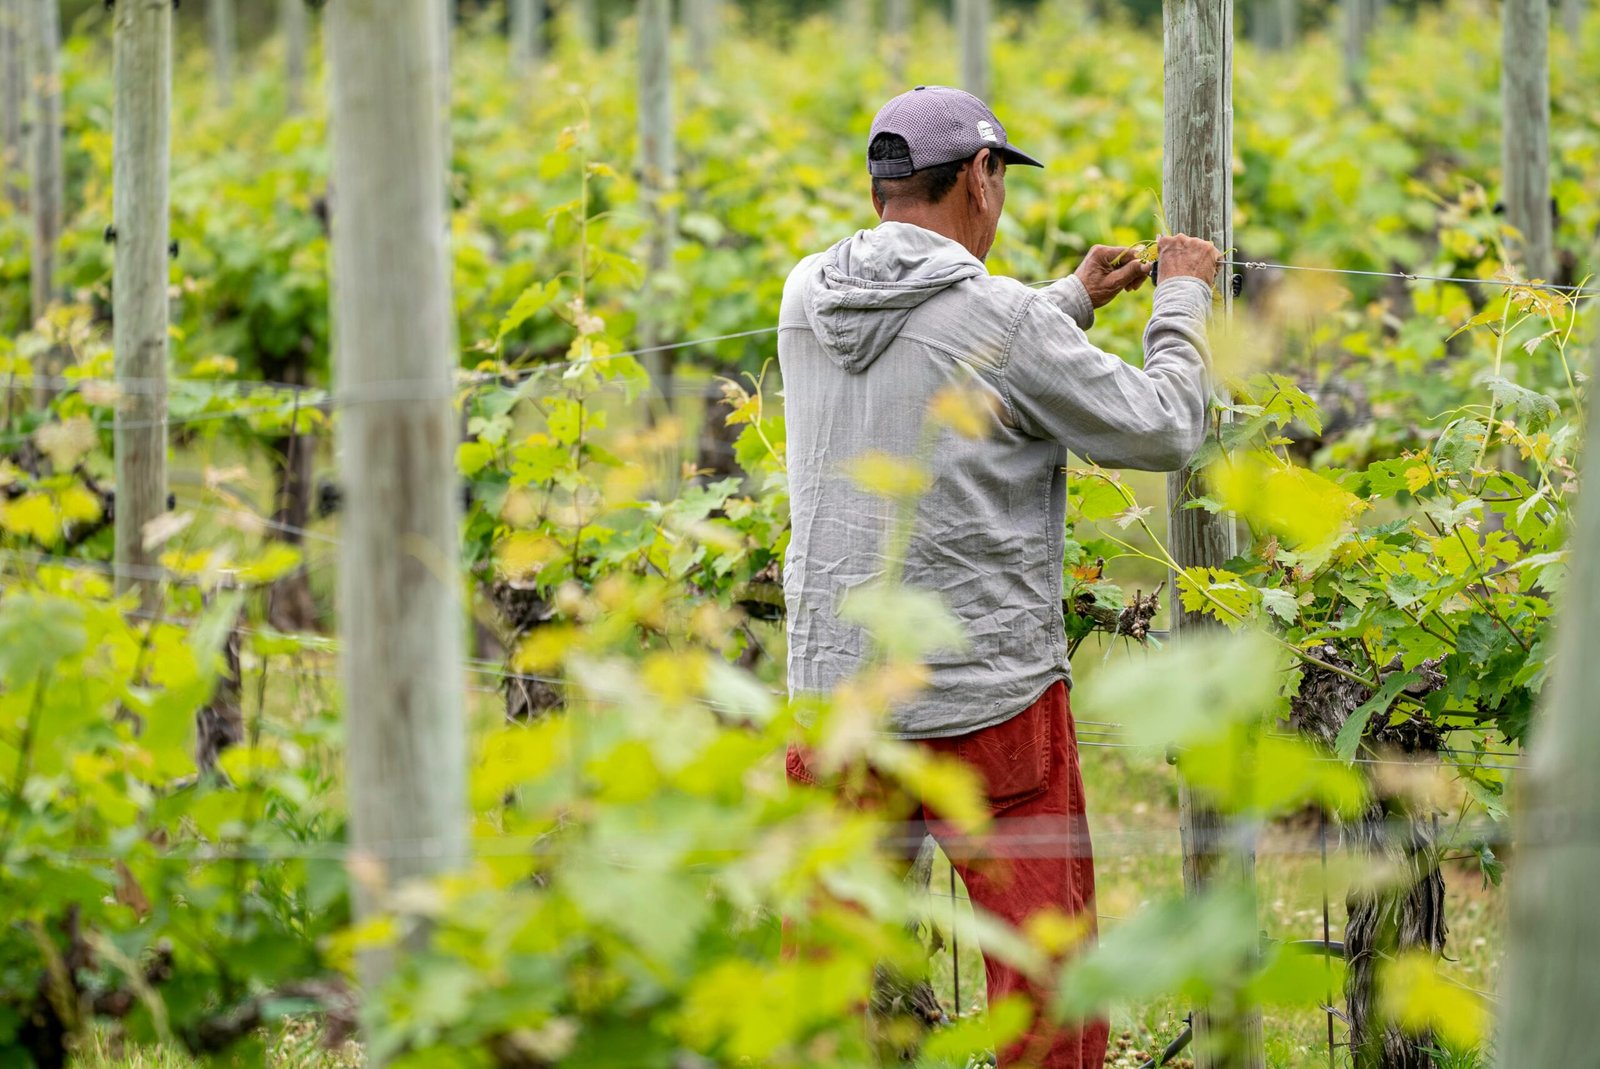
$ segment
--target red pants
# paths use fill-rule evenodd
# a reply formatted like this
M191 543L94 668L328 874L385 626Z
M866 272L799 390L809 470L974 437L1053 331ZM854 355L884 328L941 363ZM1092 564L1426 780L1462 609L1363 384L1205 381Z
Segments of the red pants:
M1080 948L1093 942L1095 930L1093 865L1074 725L1065 684L1057 681L1021 713L1006 722L962 736L922 740L918 744L971 765L984 782L995 821L994 831L977 839L960 836L919 800L909 801L907 819L922 820L950 856L975 905L1021 929L1038 912L1051 910L1077 920L1088 929ZM1034 1020L1028 1031L999 1055L1001 1067L1034 1066L1043 1069L1102 1069L1108 1038L1108 1023L1102 1019L1074 1029L1054 1026L1048 1017L1051 992L1003 963L986 959L985 968L989 1001L1019 992L1034 1006ZM815 785L818 781L798 747L789 748L787 770L790 780Z

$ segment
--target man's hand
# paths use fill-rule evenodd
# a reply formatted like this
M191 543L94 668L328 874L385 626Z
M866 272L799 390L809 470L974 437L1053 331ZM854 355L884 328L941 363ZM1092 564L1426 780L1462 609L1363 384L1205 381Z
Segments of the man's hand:
M1129 248L1094 245L1075 273L1083 284L1094 308L1103 307L1121 292L1138 289L1149 276L1150 266L1140 262Z
M1158 240L1159 268L1158 279L1163 282L1170 278L1184 276L1196 278L1210 286L1214 284L1222 256L1213 244L1206 240L1180 234L1161 236Z

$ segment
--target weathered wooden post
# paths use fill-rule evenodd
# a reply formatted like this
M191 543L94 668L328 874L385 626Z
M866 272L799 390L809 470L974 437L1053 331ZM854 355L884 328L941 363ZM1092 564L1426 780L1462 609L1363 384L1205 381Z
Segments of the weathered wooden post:
M236 48L235 14L233 0L209 0L207 9L209 45L212 55L219 99L224 107L231 106L234 61Z
M1573 542L1572 571L1563 584L1558 653L1548 706L1534 738L1526 771L1519 776L1520 796L1513 810L1518 869L1511 888L1510 939L1503 990L1506 999L1497 1045L1501 1067L1584 1065L1594 1061L1593 1018L1600 999L1600 971L1593 968L1592 948L1600 942L1600 916L1588 895L1600 879L1600 778L1593 774L1600 757L1600 719L1594 715L1594 695L1600 692L1600 660L1592 655L1594 636L1600 629L1600 485L1591 482L1580 495ZM1583 470L1591 479L1600 469L1600 407L1591 404ZM1600 337L1596 338L1590 374L1600 374Z
M714 53L720 16L717 0L683 0L682 11L688 33L690 63L698 76L703 80L714 61Z
M1276 0L1276 14L1278 26L1278 47L1285 50L1293 48L1298 40L1300 29L1300 19L1299 0Z
M960 45L960 66L961 88L987 101L989 92L989 24L990 0L957 0L957 33Z
M1054 6L1054 14L1061 24L1073 30L1078 30L1094 26L1099 22L1100 18L1096 3L1091 0L1058 0Z
M1564 35L1576 46L1581 32L1584 10L1583 0L1562 0L1561 9Z
M871 30L872 16L870 0L839 0L834 5L836 28L840 31L845 48L852 52L858 51L863 42L868 41Z
M676 219L671 200L676 183L676 161L670 49L670 0L639 0L638 51L638 165L644 201L650 220L644 297L640 334L641 348L666 343L660 315L653 306L658 296L657 282L670 268ZM643 359L660 402L670 397L671 352L646 353Z
M586 50L593 50L599 47L600 41L599 27L594 0L571 0L569 32L574 34L579 44Z
M1503 10L1502 89L1502 195L1507 223L1519 233L1509 245L1514 259L1526 277L1548 279L1553 271L1551 188L1549 174L1549 0L1506 0Z
M544 30L544 11L543 0L510 0L509 30L511 63L514 74L523 78L536 68L542 59Z
M1165 98L1163 198L1170 230L1207 239L1223 251L1232 247L1232 94L1234 26L1232 0L1164 0L1164 84ZM1221 815L1206 807L1180 779L1180 821L1185 888L1192 895L1214 884L1230 885L1254 893L1254 848L1230 843L1228 824ZM1169 538L1172 555L1181 567L1222 567L1236 552L1234 522L1228 517L1184 506L1203 493L1201 473L1187 467L1168 476ZM1203 1069L1258 1069L1264 1063L1261 1013L1225 996L1198 1011L1194 1017L1196 1064ZM1186 612L1174 597L1171 625L1180 638L1208 625L1201 612ZM1226 308L1232 293L1225 284L1221 292ZM1169 589L1180 589L1175 576Z
M114 50L113 217L115 248L112 283L115 374L122 392L114 423L116 589L120 592L139 585L146 607L154 607L159 589L150 574L155 558L143 545L144 525L164 512L166 495L166 385L168 346L168 276L171 59L171 0L122 0L115 7Z
M304 107L304 90L307 72L308 28L307 0L279 0L280 30L284 38L286 102L287 111L291 114L300 114Z
M896 93L903 88L906 76L905 66L910 44L911 24L911 0L885 0L885 32L891 83Z
M1279 42L1277 0L1252 0L1249 9L1250 38L1253 45L1263 51L1275 50L1280 47Z
M441 131L442 165L446 180L447 198L453 166L453 137L452 122L453 100L453 39L457 21L457 0L442 0L435 7L435 30L431 40L435 62L437 67L435 114Z
M1347 94L1351 102L1359 106L1365 104L1367 11L1368 0L1340 0L1343 61L1343 70Z
M332 178L341 199L332 219L333 337L341 415L338 429L345 508L339 558L340 610L352 851L364 861L355 887L357 908L364 916L386 907L386 893L401 881L459 867L466 856L465 756L457 478L452 458L456 437L452 406L454 325L445 216L443 145L438 117L440 0L341 0L328 6L326 41L331 100ZM382 955L361 962L368 991L379 987L391 963Z
M25 41L22 0L0 0L0 169L3 173L6 196L18 211L25 207L24 183L19 179L24 167L23 109L26 92Z
M34 323L44 316L57 291L54 283L57 245L62 225L64 193L62 165L62 111L59 66L60 30L57 0L25 0L30 8L27 22L29 85L29 159L32 230L31 251L31 312ZM42 381L36 395L41 401L51 393Z

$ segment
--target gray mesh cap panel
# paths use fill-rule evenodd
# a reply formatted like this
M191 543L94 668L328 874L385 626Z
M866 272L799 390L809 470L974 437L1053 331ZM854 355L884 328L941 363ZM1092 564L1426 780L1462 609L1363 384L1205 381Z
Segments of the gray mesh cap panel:
M960 89L942 86L920 86L892 98L875 116L869 136L869 146L881 133L900 135L910 148L910 159L868 160L868 170L873 177L902 178L927 168L972 157L983 148L990 148L1010 163L1043 167L1041 162L1009 145L1004 127L982 100Z

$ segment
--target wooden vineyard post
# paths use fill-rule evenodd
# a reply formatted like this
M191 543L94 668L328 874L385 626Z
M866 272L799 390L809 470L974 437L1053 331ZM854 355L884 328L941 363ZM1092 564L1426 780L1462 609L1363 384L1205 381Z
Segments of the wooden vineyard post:
M600 40L596 6L594 0L571 0L569 31L574 34L579 44L586 50L598 49Z
M1278 47L1284 51L1294 48L1300 33L1300 17L1299 0L1275 0L1278 28Z
M655 306L662 296L657 284L670 268L676 222L671 200L676 180L676 164L670 47L671 0L639 0L638 53L638 170L650 223L646 264L646 283L640 333L641 348L666 343L662 312ZM669 399L672 363L670 350L642 354L660 405Z
M843 25L852 43L857 44L867 41L874 31L875 5L873 0L844 0L840 6Z
M511 62L514 74L523 78L536 68L542 58L544 28L543 23L544 9L542 0L510 0L509 30Z
M1093 27L1099 22L1099 14L1096 9L1096 3L1091 0L1057 0L1055 7L1056 16L1069 31L1079 31Z
M888 61L892 91L898 92L905 88L906 60L909 51L911 23L911 0L885 0L885 34L888 51Z
M151 571L155 561L143 544L144 525L164 512L166 495L166 385L168 346L168 278L171 57L171 0L122 0L115 7L114 50L113 219L115 249L112 281L115 372L122 395L114 422L116 588L119 593L139 585L147 609L154 606L160 589Z
M341 415L337 433L346 505L339 556L340 614L352 850L363 862L355 888L357 909L364 917L384 907L386 894L402 880L457 868L466 855L465 749L457 475L452 461L456 435L452 406L454 324L445 215L437 53L440 0L340 0L328 6L326 42L331 98L332 178L341 200L332 220L333 340ZM391 963L380 955L362 961L364 983L374 991Z
M957 0L957 33L960 44L960 66L961 88L987 101L989 92L989 22L990 0Z
M1221 251L1232 247L1232 82L1233 0L1164 0L1164 80L1165 98L1163 198L1169 230L1211 240ZM1222 816L1200 802L1180 776L1180 820L1185 888L1191 895L1217 884L1254 892L1254 848L1229 845L1228 825ZM1235 531L1231 518L1183 506L1201 493L1198 471L1187 467L1168 476L1170 549L1180 567L1221 566L1235 554ZM1196 1064L1201 1069L1258 1069L1264 1062L1261 1014L1224 996L1197 1011L1194 1020ZM1189 613L1175 597L1172 612L1173 631L1180 638L1208 625L1200 612ZM1230 288L1223 286L1223 300L1229 300ZM1169 589L1180 589L1175 575Z
M1562 0L1561 5L1562 22L1564 35L1571 41L1577 42L1581 33L1584 10L1583 0Z
M24 166L23 113L26 88L25 54L26 44L22 5L27 0L0 0L0 162L6 194L14 208L20 210L26 205L22 184L19 177Z
M1600 917L1585 893L1600 881L1600 780L1592 772L1600 757L1600 718L1593 716L1593 695L1600 690L1600 660L1591 655L1595 633L1600 630L1600 494L1590 490L1579 497L1572 549L1572 571L1564 583L1555 673L1546 710L1534 738L1513 816L1518 865L1511 892L1509 946L1503 991L1508 993L1498 1034L1498 1065L1505 1067L1584 1065L1594 1061L1593 1014L1600 1001L1600 970L1595 969L1589 953L1600 937ZM1582 468L1587 474L1600 470L1600 406L1591 406ZM1590 374L1600 374L1600 336L1596 337Z
M209 0L207 9L209 46L211 51L220 102L226 107L231 105L234 61L236 48L235 12L233 0Z
M280 28L284 39L285 55L285 78L286 108L290 115L300 114L304 107L304 90L307 70L308 32L308 14L306 0L280 0Z
M1264 51L1275 50L1281 47L1278 21L1277 0L1252 0L1249 10L1249 19L1251 42L1258 49Z
M60 44L58 0L23 0L30 8L27 28L30 116L28 143L32 229L31 254L31 312L34 323L43 318L57 291L54 282L57 246L62 224L64 193L62 165L62 109L58 55ZM50 396L47 384L41 381L35 395L41 401ZM54 369L41 367L41 373L48 375Z
M1506 221L1520 235L1511 242L1512 256L1527 278L1549 279L1553 270L1551 189L1549 174L1549 6L1546 0L1506 0L1503 10L1502 118L1502 179Z
M446 203L449 203L449 184L453 163L453 132L451 127L453 72L453 36L457 21L456 0L441 0L435 7L435 28L432 40L436 71L435 118L440 128L441 146L441 173L446 176Z
M682 9L689 40L689 59L698 79L703 83L709 78L709 73L713 60L719 16L717 0L684 0Z
M1343 59L1343 69L1347 93L1351 102L1357 105L1365 105L1366 56L1368 20L1367 16L1370 0L1340 0Z

